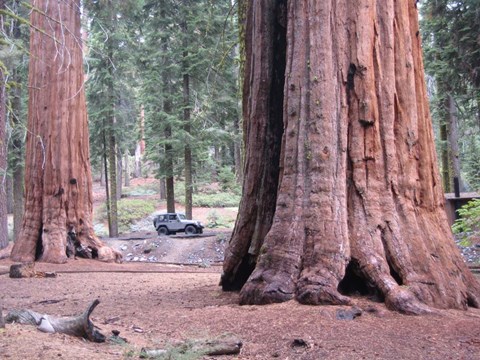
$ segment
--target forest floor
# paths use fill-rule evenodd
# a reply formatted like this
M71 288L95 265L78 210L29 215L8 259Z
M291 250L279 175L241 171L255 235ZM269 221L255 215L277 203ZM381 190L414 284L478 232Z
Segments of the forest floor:
M292 301L281 304L261 306L238 306L238 293L222 291L219 285L224 247L232 229L206 229L204 236L190 237L186 236L158 237L148 219L138 232L123 235L118 238L104 241L121 252L127 260L122 264L112 264L82 259L72 260L62 265L38 263L35 270L57 273L55 278L38 278L10 279L8 273L11 261L7 259L0 260L0 301L5 316L9 310L24 308L51 315L74 315L82 313L92 300L99 298L100 303L91 316L93 322L107 338L116 330L127 342L112 340L98 344L65 335L42 333L31 325L7 324L5 329L0 329L0 359L138 359L142 348L172 348L177 342L233 336L244 342L240 355L211 357L192 354L175 354L170 359L276 359L480 359L480 310L470 308L466 311L447 310L426 316L406 316L387 310L384 305L364 298L354 298L355 308L344 306L305 306ZM205 222L207 209L194 209L194 216ZM348 317L353 313L361 316Z

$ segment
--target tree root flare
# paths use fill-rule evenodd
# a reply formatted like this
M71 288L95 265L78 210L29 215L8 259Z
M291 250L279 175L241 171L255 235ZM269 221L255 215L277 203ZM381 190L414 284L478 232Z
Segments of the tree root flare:
M103 246L98 248L98 260L105 262L112 262L121 263L123 258L122 254L118 251L110 247L106 246Z
M310 305L351 305L352 303L351 299L348 297L340 294L336 289L332 287L319 285L315 284L308 284L298 288L296 298L300 303Z
M252 274L249 281L244 285L240 293L240 305L260 305L290 301L294 296L294 284L291 280L290 275L285 273L269 274L267 271L259 274Z
M396 287L388 292L385 297L385 303L386 307L392 310L408 315L413 315L432 314L436 312L431 308L417 300L414 296L408 289L400 287Z

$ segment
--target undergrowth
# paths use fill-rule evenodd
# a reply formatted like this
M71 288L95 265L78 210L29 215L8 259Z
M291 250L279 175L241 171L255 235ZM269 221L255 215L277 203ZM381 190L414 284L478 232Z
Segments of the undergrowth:
M154 195L159 194L159 186L158 182L153 182L155 183L148 183L143 185L139 185L134 187L127 187L122 190L123 194L127 195L128 196L139 196Z
M132 199L126 198L120 200L117 202L118 210L118 224L120 233L130 231L130 226L136 221L145 218L155 211L156 201L154 200ZM108 221L108 217L105 203L98 208L95 218L96 222L102 222Z
M214 190L210 188L198 186L198 187L194 189L193 200L193 207L238 207L240 202L240 196L239 191L221 187ZM185 205L185 184L181 181L177 181L175 184L175 198L178 203Z
M455 222L452 227L453 231L461 241L460 244L462 246L470 246L471 244L469 237L473 235L478 235L480 231L480 199L475 199L471 201L457 210L460 217Z

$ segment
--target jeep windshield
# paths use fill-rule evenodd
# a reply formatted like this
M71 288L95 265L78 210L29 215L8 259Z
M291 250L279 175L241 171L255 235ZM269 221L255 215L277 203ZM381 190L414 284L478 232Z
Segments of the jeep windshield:
M183 214L178 214L179 219L182 220L186 220L186 216Z

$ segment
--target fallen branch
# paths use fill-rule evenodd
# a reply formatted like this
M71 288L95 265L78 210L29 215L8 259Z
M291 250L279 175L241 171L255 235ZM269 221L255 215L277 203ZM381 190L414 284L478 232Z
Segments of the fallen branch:
M176 354L191 354L212 356L221 355L235 355L240 353L240 350L243 344L239 339L232 337L220 337L215 339L197 340L182 342L173 346L171 349L152 349L142 348L140 358L149 359L149 358L162 359L169 359Z
M5 319L6 323L15 323L35 325L41 331L49 333L56 333L56 332L84 338L94 342L105 342L105 336L98 331L89 318L91 314L100 301L97 299L91 303L84 313L78 316L64 317L58 317L45 314L40 314L34 311L26 309L18 310L13 310L8 313Z

